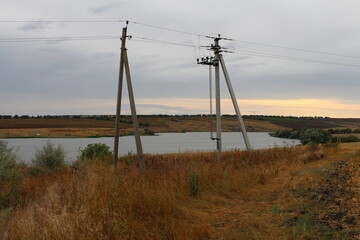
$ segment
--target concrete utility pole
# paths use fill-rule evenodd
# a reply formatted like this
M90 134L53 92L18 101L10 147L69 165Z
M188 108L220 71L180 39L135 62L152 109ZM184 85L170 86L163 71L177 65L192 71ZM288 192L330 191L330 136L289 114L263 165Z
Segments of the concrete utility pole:
M221 160L222 149L221 128L221 114L220 83L220 71L219 67L220 55L220 49L219 42L220 38L215 38L214 40L214 44L213 48L215 56L214 62L215 70L215 82L216 112L216 134L217 150L217 154L218 162L222 161Z
M115 131L114 144L114 166L117 167L118 163L119 141L119 129L121 108L122 88L123 84L124 66L125 68L127 82L130 105L132 115L132 119L135 137L138 157L138 164L141 169L145 169L145 164L142 147L137 116L136 112L135 103L130 73L130 69L128 60L127 51L126 47L125 47L127 35L127 25L122 31L120 61L119 75L118 84L117 103L116 110Z
M250 151L252 150L243 119L242 118L236 98L232 86L229 75L227 71L223 57L221 53L222 52L221 48L219 44L219 40L224 39L219 36L215 38L213 38L215 43L211 45L210 50L214 51L214 58L204 58L197 60L198 64L209 65L210 70L211 72L211 66L215 66L215 85L216 107L216 138L210 138L217 141L217 156L219 163L221 160L222 147L221 130L221 118L220 85L220 65L221 65L228 88L237 117L247 150ZM210 113L212 116L212 108L211 77L210 73Z

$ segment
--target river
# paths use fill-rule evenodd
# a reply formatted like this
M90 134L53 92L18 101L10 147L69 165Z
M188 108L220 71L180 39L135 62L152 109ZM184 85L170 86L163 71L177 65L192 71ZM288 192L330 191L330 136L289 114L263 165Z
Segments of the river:
M210 141L210 133L202 132L189 132L185 133L158 133L157 136L141 136L144 153L173 153L195 151L212 151L216 150L216 141ZM8 146L14 148L20 160L26 163L30 163L35 153L36 149L40 149L47 141L51 141L54 145L62 145L66 153L66 161L71 162L75 161L81 150L91 143L103 143L109 145L113 151L113 137L103 137L101 138L53 138L49 139L43 138L32 138L2 139L8 142ZM264 132L248 132L250 143L254 149L263 149L278 146L285 146L301 144L299 140L294 140L275 138L270 136ZM223 150L239 149L241 150L245 149L245 145L242 136L241 132L222 132L222 138ZM124 155L130 153L136 153L134 136L125 136L120 138L120 142L119 147L120 155Z

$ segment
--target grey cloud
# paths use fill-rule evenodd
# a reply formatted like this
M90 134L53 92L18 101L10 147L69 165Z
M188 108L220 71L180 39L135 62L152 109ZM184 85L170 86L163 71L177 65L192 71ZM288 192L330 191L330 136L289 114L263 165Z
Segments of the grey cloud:
M121 3L112 3L95 7L91 8L89 11L90 13L95 14L101 14L110 11L114 9L118 9L121 8L129 2L123 2Z
M43 30L47 28L49 23L45 22L31 22L27 23L17 28L18 30L25 31L42 30Z
M95 57L94 58L101 60L112 60L117 57L119 56L115 53L109 52L98 52L91 54Z
M140 108L148 108L155 109L166 110L179 111L183 111L188 109L180 107L173 106L169 106L153 104L137 104L136 106Z

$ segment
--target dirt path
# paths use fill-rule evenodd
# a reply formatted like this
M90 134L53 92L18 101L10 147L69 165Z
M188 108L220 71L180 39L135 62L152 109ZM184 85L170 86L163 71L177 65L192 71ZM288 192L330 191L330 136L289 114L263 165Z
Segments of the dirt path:
M350 158L350 160L338 162L333 170L330 171L329 175L324 183L314 190L312 197L311 197L317 204L322 205L322 210L318 211L315 216L315 223L320 225L324 231L331 232L338 232L339 237L340 235L346 236L346 239L359 239L358 224L360 219L359 204L359 173L360 163L359 161L360 153L359 156Z

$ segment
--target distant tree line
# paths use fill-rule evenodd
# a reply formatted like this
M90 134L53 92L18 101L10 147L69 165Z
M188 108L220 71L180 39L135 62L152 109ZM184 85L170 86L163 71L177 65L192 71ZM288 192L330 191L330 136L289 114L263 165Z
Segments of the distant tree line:
M274 115L245 115L242 117L250 119L263 120L280 119L285 119L302 120L306 120L323 119L330 119L330 117L324 116L326 117L318 116L299 116L301 117L293 116L292 116Z
M347 128L343 129L328 129L327 131L331 133L332 134L360 134L360 129L354 129Z
M340 137L332 136L332 135L331 131L335 129L324 130L315 128L303 128L303 129L281 130L279 130L273 133L269 133L270 136L281 138L292 139L296 139L300 140L303 145L305 145L315 143L319 143L340 142L359 142L360 140L359 138L354 135L352 135L344 137ZM350 128L351 132L349 132L349 130L343 132L346 133L355 133L358 131L352 130ZM340 130L339 132L336 133L340 133Z
M115 119L115 115L35 115L0 115L0 119L88 119L107 120ZM293 116L261 115L243 115L243 118L262 120L277 119L303 119L307 120L318 119L329 119L329 117L299 117ZM209 114L144 114L144 115L140 114L137 116L145 118L150 117L148 118L155 117L205 117L212 116ZM221 116L228 117L236 117L236 114L224 114ZM121 115L121 118L131 118L131 115ZM211 115L215 117L215 114Z

